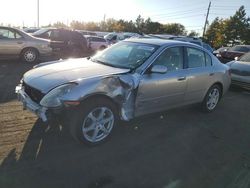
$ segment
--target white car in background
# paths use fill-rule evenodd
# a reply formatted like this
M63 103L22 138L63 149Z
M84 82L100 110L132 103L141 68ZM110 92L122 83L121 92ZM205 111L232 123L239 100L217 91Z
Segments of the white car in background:
M86 40L87 38L88 44L88 48L94 51L101 50L102 50L108 47L109 44L107 40L101 37L93 36L91 36L85 35Z

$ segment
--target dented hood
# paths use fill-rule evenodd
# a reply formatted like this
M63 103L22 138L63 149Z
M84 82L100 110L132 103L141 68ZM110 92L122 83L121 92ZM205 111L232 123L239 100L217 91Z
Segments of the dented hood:
M109 66L93 62L85 58L86 59L72 59L61 61L56 62L35 68L25 73L23 79L25 83L45 93L54 88L60 85L70 82L84 79L88 79L116 74L119 74L129 72L129 69L116 68Z

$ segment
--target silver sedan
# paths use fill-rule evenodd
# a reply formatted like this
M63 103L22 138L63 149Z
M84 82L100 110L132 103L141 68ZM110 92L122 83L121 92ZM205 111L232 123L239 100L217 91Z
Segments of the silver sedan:
M56 114L66 113L72 136L79 141L90 144L97 144L104 141L108 138L117 124L119 119L127 121L139 116L199 102L203 111L208 112L215 110L219 101L230 85L230 74L228 66L220 63L212 54L203 48L194 44L182 42L157 39L130 39L118 43L98 53L91 58L66 60L41 64L26 73L25 74L20 85L16 87L19 100L23 102L24 107L37 114L42 120L47 121L48 117L52 117Z
M231 70L232 84L234 86L238 86L246 89L250 89L250 52L249 52L239 58L235 58L237 59L226 64L230 67Z
M52 55L52 50L50 46L50 42L49 40L41 39L36 38L18 29L16 29L8 27L0 27L0 59L14 59L19 58L24 61L30 63L36 62L36 60L46 58L46 59Z

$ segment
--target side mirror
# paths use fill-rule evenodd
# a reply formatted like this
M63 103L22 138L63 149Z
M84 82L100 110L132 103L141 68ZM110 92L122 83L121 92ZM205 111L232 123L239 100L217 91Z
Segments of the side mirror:
M239 60L239 57L236 57L234 58L236 62L237 61Z
M154 65L151 69L151 73L158 73L163 74L167 72L167 67L162 65Z

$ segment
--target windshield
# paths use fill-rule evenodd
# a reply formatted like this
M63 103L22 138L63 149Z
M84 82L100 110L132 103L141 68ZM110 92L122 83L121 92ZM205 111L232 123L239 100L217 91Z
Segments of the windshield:
M243 46L236 46L232 47L229 51L234 51L245 52L249 52L250 50L250 48Z
M211 46L205 43L203 43L203 47L208 50L208 51L213 52L213 50Z
M113 33L111 33L106 35L103 37L107 40L109 40L115 36L115 34Z
M238 60L246 62L250 62L250 53L248 53L244 55Z
M123 41L125 42L120 42L105 50L101 53L96 55L92 58L91 59L92 61L97 62L111 66L121 68L127 68L132 69L136 68L142 64L154 53L157 48L157 46L148 44L129 42L127 42Z
M49 30L46 28L42 29L41 29L33 33L33 35L39 35L46 32L47 31Z

